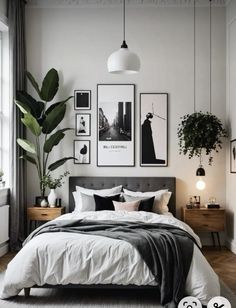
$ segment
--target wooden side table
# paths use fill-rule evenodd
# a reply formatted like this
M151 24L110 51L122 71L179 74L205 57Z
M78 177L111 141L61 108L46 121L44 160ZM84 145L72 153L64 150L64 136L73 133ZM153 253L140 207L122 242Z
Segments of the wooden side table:
M34 222L35 223L34 228L36 227L36 222L41 221L49 221L54 219L62 215L63 214L65 214L65 207L57 207L53 208L47 207L48 208L38 207L28 207L27 210L27 217L29 221L29 231L32 232L33 230L32 226L33 227L32 223Z
M211 234L214 247L215 245L215 239L214 235L216 234L218 242L219 248L221 248L219 233L219 232L224 231L225 227L225 210L221 208L219 209L210 209L206 208L194 209L188 209L183 207L182 210L182 217L183 221L189 225L195 232L211 232Z

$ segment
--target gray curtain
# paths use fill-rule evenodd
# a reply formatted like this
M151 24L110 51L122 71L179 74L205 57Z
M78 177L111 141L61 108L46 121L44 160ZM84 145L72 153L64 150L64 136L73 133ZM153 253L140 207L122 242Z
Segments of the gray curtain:
M26 220L25 183L26 177L25 164L23 160L18 158L22 153L16 142L17 138L25 138L25 130L21 122L21 115L18 109L14 103L14 100L17 90L25 90L26 83L25 80L26 60L25 51L25 1L21 0L8 0L8 15L9 37L10 59L10 79L11 97L10 101L11 107L12 135L12 147L10 155L11 159L11 189L10 224L10 246L11 250L17 250L21 247L21 243L24 239L26 232Z

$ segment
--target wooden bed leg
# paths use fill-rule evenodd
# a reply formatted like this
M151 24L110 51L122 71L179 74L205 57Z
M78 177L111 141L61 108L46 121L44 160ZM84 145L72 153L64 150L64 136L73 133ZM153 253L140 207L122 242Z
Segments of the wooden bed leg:
M24 288L24 293L26 298L30 296L30 288Z

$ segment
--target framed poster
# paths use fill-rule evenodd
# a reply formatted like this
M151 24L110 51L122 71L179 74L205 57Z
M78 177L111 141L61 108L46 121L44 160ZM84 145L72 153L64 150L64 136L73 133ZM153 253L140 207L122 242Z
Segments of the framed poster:
M230 142L230 172L232 173L236 173L236 139L232 140Z
M140 143L140 166L152 166L160 167L168 165L168 93L140 93L140 134L141 138Z
M134 142L134 114L135 92L135 84L98 84L97 87L97 166L134 166L134 153L135 149Z
M77 110L90 110L91 108L91 91L89 90L75 90L74 93L74 109Z
M91 114L82 113L80 114L76 114L75 129L75 134L78 136L91 136Z
M78 160L74 160L74 163L77 164L90 164L90 140L74 140L74 157Z

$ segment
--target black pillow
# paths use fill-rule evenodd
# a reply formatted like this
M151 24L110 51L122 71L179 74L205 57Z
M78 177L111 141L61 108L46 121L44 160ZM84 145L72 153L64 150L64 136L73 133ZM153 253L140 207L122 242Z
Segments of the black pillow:
M139 210L140 211L152 212L153 205L155 197L154 195L153 197L146 199L144 199L140 201Z
M115 211L114 206L112 201L119 201L120 199L120 194L112 196L104 197L97 195L94 194L95 204L95 210L98 211L104 210L108 210Z

